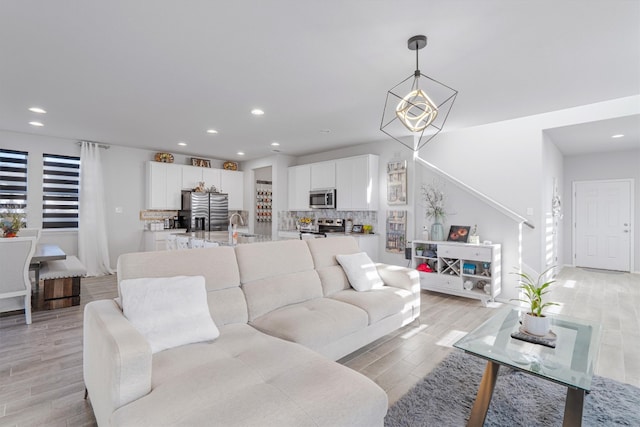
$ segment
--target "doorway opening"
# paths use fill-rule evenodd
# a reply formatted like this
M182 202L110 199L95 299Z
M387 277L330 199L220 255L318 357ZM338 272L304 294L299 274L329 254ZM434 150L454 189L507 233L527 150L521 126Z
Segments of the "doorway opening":
M254 233L259 235L272 236L272 214L273 200L272 177L272 166L254 169L255 184L254 189L255 198Z

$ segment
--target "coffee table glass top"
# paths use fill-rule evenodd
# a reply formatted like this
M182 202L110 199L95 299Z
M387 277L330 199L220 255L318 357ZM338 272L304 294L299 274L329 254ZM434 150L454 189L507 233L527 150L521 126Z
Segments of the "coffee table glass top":
M520 310L515 308L505 308L454 344L455 347L482 358L536 375L563 385L588 391L590 387L599 346L601 328L599 324L555 315L551 316L551 331L557 335L556 347L552 348L512 338L510 333L518 331L520 324Z

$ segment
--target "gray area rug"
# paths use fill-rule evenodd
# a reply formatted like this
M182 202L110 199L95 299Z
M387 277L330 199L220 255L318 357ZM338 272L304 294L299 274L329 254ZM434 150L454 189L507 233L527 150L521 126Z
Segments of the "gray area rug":
M486 364L484 360L456 350L448 356L436 368L390 408L385 419L385 427L416 426L465 426ZM485 425L498 427L513 426L562 426L566 387L508 368L501 366ZM611 379L594 376L590 393L585 396L582 426L640 426L640 389Z

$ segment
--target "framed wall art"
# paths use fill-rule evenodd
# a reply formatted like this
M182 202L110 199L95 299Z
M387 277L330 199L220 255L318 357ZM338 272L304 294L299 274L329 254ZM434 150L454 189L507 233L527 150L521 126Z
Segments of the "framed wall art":
M468 239L470 230L470 226L463 226L451 225L449 233L447 240L450 241L466 243Z
M387 203L390 205L407 205L407 160L390 161L387 166Z
M387 252L398 253L404 254L406 243L406 226L407 210L395 210L393 211L387 211L386 236L386 242L385 247Z

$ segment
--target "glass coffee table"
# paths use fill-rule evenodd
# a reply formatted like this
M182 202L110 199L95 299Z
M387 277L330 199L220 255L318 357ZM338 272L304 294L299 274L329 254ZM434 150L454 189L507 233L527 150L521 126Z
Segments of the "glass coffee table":
M601 329L600 325L553 314L551 330L556 336L554 348L519 340L510 336L520 328L520 310L515 308L505 308L454 344L454 347L461 349L468 353L487 360L487 364L467 426L482 426L488 410L500 366L504 365L562 385L567 387L563 426L581 426L584 396L590 389L594 367L599 347Z

